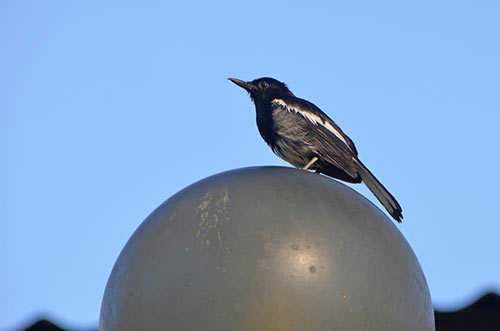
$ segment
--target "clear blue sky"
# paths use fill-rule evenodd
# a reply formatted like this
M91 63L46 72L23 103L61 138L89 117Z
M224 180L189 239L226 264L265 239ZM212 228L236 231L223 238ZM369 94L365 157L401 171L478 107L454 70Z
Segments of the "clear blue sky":
M455 308L488 290L500 290L499 148L500 136L500 5L498 1L355 1L306 2L302 1L160 1L156 2L98 1L1 1L0 5L0 329L9 329L40 313L72 326L97 326L102 293L114 262L129 236L150 212L178 190L202 178L225 170L256 165L287 165L271 152L257 133L253 106L246 93L226 80L227 76L248 80L267 75L286 82L296 95L309 99L331 116L355 142L363 160L401 202L406 221L399 227L415 251L424 270L437 308ZM375 202L364 185L354 187Z

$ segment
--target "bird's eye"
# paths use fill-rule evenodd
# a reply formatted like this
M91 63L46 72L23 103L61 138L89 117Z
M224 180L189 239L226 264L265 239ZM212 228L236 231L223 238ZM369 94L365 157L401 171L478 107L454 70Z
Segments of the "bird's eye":
M268 88L269 86L269 84L265 81L261 81L259 84L259 88L264 89Z

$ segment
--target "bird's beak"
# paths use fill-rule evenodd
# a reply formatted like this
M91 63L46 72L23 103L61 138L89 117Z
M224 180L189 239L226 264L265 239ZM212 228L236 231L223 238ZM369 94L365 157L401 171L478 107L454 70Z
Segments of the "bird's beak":
M246 91L250 92L256 88L251 84L247 82L238 79L232 78L228 78L228 80L229 80L235 84L246 90Z

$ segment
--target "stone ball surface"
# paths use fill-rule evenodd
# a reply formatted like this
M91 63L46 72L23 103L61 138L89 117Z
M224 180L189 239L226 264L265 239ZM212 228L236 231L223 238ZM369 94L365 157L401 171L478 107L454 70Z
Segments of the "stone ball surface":
M413 251L393 222L371 202L347 186L324 176L297 169L278 167L253 167L229 171L206 178L177 193L152 212L130 238L115 264L107 284L101 308L100 330L197 330L212 331L251 330L270 331L301 330L306 331L347 330L412 330L419 331L434 330L434 315L429 291L423 272Z

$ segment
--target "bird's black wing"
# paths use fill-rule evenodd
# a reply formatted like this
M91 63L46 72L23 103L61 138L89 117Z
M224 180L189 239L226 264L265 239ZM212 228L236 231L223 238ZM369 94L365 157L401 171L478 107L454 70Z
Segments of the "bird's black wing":
M314 146L315 152L320 158L344 171L354 178L358 177L357 169L354 164L354 159L357 155L357 151L352 141L336 124L333 120L332 120L315 105L303 99L292 97L284 99L274 99L272 102L277 106L283 107L288 111L299 115L311 124L311 129L307 131L303 139L306 139L305 143Z
M359 182L362 180L397 222L401 222L402 218L402 208L396 200L390 193L364 165L357 157L357 151L353 143L329 117L313 104L305 100L293 97L283 99L274 99L272 102L284 112L289 112L300 118L297 124L300 135L300 139L316 156L351 176L352 180L347 179L347 181L354 182ZM337 174L336 178L346 179L338 176Z
M349 147L349 148L353 154L357 157L358 153L354 144L351 139L347 136L335 122L318 107L312 103L306 100L298 98L295 98L295 102L299 107L300 109L304 109L316 115L322 120L323 128L327 129L327 134L333 134Z

